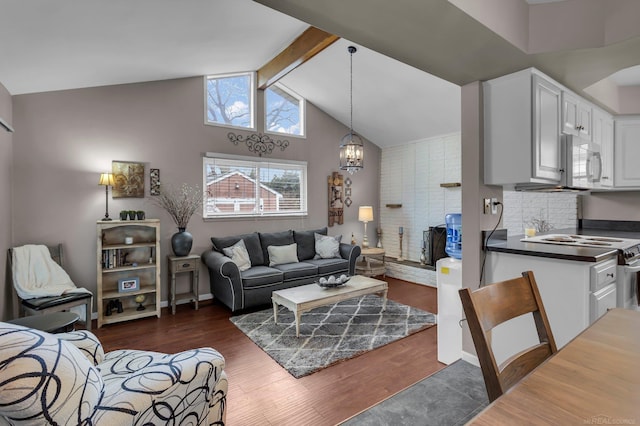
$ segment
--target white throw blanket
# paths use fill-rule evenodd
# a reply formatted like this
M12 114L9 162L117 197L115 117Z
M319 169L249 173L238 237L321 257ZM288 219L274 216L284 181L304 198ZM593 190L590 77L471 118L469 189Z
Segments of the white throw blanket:
M68 275L51 257L50 253L47 247L43 245L26 245L21 247L17 247L12 249L13 254L12 258L13 266L13 282L17 293L21 299L27 299L50 296L58 296L64 293L75 292L90 292L83 288L77 288Z

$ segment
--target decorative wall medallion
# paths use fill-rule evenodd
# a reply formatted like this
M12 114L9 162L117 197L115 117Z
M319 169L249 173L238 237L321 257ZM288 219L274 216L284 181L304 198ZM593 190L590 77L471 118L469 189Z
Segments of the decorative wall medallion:
M351 186L352 182L349 176L344 181L345 188L344 192L345 198L344 203L346 207L350 207L352 203L351 196Z
M247 137L231 132L227 136L230 141L236 146L240 143L244 143L250 152L254 152L260 156L264 154L268 155L272 153L273 149L277 146L283 152L289 145L289 140L274 140L268 135L264 135L260 133L248 135Z

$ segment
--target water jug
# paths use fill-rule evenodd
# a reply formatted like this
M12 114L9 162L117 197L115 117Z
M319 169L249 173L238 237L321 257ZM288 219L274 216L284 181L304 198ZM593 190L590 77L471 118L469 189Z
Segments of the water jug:
M461 214L457 213L452 214L447 214L445 218L447 234L445 252L451 257L461 259L462 257L462 223Z

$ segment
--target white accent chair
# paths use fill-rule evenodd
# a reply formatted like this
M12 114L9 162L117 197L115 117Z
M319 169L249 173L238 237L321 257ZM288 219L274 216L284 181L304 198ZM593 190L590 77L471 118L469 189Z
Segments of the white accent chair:
M0 424L120 425L129 424L161 424L224 425L228 383L224 371L225 361L221 354L211 348L202 348L171 354L132 350L116 350L105 354L97 337L88 331L82 330L58 334L52 334L0 321Z

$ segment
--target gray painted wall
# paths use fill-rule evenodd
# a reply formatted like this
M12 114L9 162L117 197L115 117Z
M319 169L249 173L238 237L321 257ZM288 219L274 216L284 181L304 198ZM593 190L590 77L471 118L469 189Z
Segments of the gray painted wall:
M63 242L66 252L66 268L75 283L96 291L96 221L105 215L105 189L98 185L99 173L110 170L112 160L145 162L147 175L149 167L159 168L161 182L202 184L202 154L208 151L251 156L246 147L232 145L226 136L229 131L248 133L204 124L202 77L13 96L14 127L21 130L14 135L13 165L14 169L13 245ZM290 146L283 152L276 150L270 158L308 161L309 185L308 217L293 219L244 219L205 221L197 215L191 219L188 229L194 236L193 253L200 253L210 247L210 237L257 231L272 231L321 227L327 224L327 176L338 169L338 149L341 137L349 130L311 104L307 104L307 139L289 138ZM352 232L361 231L361 224L357 220L357 205L378 205L380 149L367 141L365 148L365 169L352 177L352 207L345 209L345 224L328 228L331 235L343 234L347 242ZM170 254L169 237L177 231L169 216L145 199L113 199L109 193L109 215L115 218L122 209L143 209L148 218L161 218L162 256ZM201 269L200 294L209 293L208 273ZM162 301L167 299L166 262L162 269ZM187 276L181 276L178 285L186 288ZM0 182L0 194L10 189ZM0 229L0 239L7 239L4 229ZM12 164L8 160L3 171ZM0 213L2 220L9 214ZM148 193L148 177L145 184Z
M0 273L3 273L0 282L5 283L4 275L6 264L6 256L7 250L11 245L11 210L12 206L11 191L11 186L13 139L13 134L6 131L0 127ZM0 117L15 128L13 124L11 96L0 82ZM8 319L9 314L12 310L11 306L12 294L11 289L6 289L4 284L0 284L0 319Z

